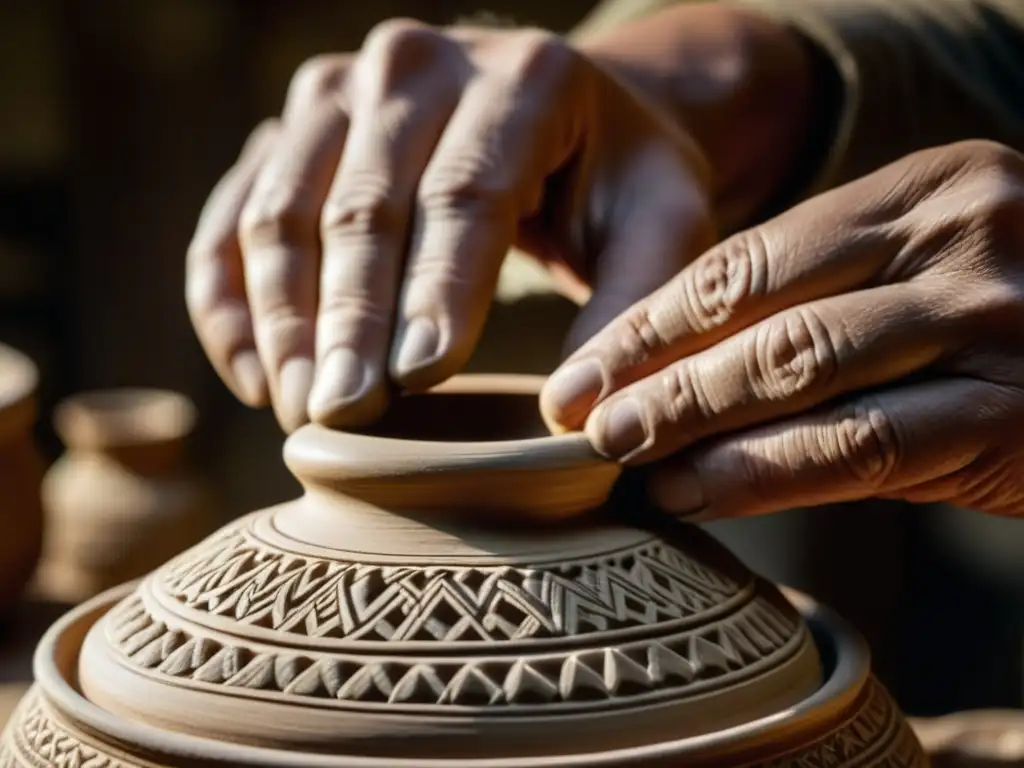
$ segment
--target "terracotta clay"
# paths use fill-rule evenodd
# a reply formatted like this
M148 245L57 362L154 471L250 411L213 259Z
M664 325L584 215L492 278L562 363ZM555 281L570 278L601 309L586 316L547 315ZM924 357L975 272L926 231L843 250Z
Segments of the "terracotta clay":
M55 411L55 427L68 449L45 476L42 493L48 531L37 581L40 592L52 599L75 603L142 575L201 539L215 528L214 510L201 482L183 462L183 442L193 428L194 406L182 395L161 390L117 389L82 394L65 400Z
M100 596L55 624L36 656L36 684L4 735L0 765L77 764L140 766L234 765L369 768L499 768L833 764L837 755L857 764L923 766L927 762L914 735L883 688L870 677L868 650L847 626L805 598L785 595L757 577L702 531L608 499L620 469L598 458L581 435L546 436L535 405L539 379L463 377L428 395L401 398L369 435L304 427L286 442L285 460L306 489L302 497L238 520L142 580Z
M20 596L31 577L39 557L42 538L42 515L40 503L40 487L44 466L33 439L32 431L36 416L37 368L29 358L7 346L0 345L0 529L4 533L0 538L0 611L4 611Z

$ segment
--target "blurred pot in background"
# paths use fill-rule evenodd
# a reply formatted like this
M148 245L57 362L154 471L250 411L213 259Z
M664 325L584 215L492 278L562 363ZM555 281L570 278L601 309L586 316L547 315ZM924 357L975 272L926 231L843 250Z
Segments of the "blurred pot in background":
M0 610L5 611L19 598L31 577L39 558L42 539L42 515L40 503L40 485L45 467L35 445L32 431L36 415L37 368L29 358L0 343L0 532Z
M140 389L114 389L84 393L63 401L56 410L54 425L68 449L45 476L42 493L47 529L38 579L40 591L50 599L78 602L125 581L135 579L198 541L217 524L208 490L185 462L184 448L197 416L191 400L171 391Z

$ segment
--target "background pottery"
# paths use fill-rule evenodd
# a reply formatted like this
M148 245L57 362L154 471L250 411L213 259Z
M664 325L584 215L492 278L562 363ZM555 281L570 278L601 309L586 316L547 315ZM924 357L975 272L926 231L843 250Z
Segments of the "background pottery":
M799 611L774 587L755 576L706 534L614 496L607 500L620 469L596 456L582 435L545 436L536 408L537 378L463 377L429 395L401 398L369 436L305 427L287 441L284 458L306 490L301 498L242 518L141 581L96 599L57 624L41 645L36 660L37 690L28 697L6 733L5 754L9 760L33 760L35 732L63 739L75 760L109 753L128 765L434 766L562 766L820 764L839 753L874 764L925 765L919 745L884 689L870 677L868 651L852 631L804 599Z
M33 429L36 413L37 369L30 359L7 346L0 345L0 530L4 531L0 539L0 611L5 611L21 595L33 572L39 557L42 538L42 515L40 503L40 487L44 466L33 439Z
M67 449L45 476L42 494L48 530L38 577L39 591L53 599L76 602L145 573L202 538L216 525L211 502L202 484L184 463L184 442L194 426L195 412L191 403L179 394L160 390L116 389L82 394L64 401L56 411L54 424Z

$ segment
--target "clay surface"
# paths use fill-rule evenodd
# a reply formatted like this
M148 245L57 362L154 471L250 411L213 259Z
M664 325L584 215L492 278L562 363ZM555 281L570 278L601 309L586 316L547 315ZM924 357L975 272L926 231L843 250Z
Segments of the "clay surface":
M868 652L851 631L805 602L800 609L818 625L817 638L790 599L753 574L702 531L624 504L611 492L620 469L598 458L582 435L547 435L537 412L538 378L463 377L428 395L401 398L370 434L350 434L307 426L288 439L284 458L306 491L299 499L241 518L139 582L96 599L56 626L37 654L37 686L8 728L3 755L31 764L38 740L59 739L74 759L104 765L180 765L201 764L503 768L765 764L831 765L836 753L877 765L924 765L918 743L884 690L870 678Z

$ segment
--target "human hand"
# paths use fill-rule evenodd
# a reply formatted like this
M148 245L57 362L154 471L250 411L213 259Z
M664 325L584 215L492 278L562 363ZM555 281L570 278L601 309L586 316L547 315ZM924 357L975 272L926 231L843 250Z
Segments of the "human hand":
M186 293L193 324L211 362L240 399L254 407L271 400L281 424L290 431L310 418L335 427L371 422L385 406L391 382L411 390L430 386L457 372L469 356L481 332L505 253L513 244L558 269L581 297L593 294L577 321L573 338L583 338L675 274L687 260L713 242L702 159L692 139L598 65L554 36L532 30L438 29L407 21L390 21L373 30L358 54L318 58L303 66L293 80L281 120L260 128L210 197L189 250Z
M583 428L600 452L630 464L651 463L651 497L666 510L700 519L753 515L797 507L875 497L950 504L1010 516L1024 513L1024 320L1024 156L997 144L969 142L914 154L864 178L814 198L767 223L735 235L694 260L670 282L626 311L573 354L548 382L541 399L547 420L561 428Z

